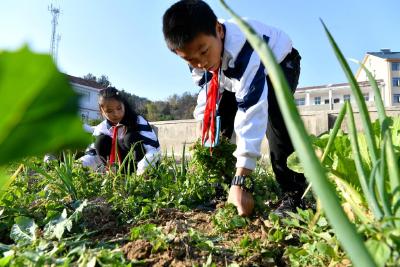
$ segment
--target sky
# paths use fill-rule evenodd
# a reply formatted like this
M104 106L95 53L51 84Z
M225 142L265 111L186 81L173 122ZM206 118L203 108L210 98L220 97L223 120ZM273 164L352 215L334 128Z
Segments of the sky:
M197 93L198 89L193 83L186 63L166 48L162 33L162 16L165 11L176 0L84 0L0 0L0 50L16 50L27 44L31 50L40 53L48 53L51 39L51 15L47 8L51 4L61 9L57 29L61 37L58 48L57 65L62 72L80 77L92 72L95 76L107 75L113 86L141 97L145 97L151 100L165 100L174 93L180 95L184 92ZM345 82L346 79L332 51L319 19L323 19L346 57L362 60L366 52L378 51L383 48L400 51L399 16L400 0L338 0L334 1L314 0L225 0L240 16L259 20L269 25L282 29L291 37L294 46L300 53L302 57L299 87L312 86ZM222 7L218 0L206 0L219 18L230 19L229 15ZM358 69L354 63L350 63L354 73Z

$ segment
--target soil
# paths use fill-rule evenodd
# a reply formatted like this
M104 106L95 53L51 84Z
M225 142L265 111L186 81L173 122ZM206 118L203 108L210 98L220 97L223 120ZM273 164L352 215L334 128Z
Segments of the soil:
M142 266L202 266L206 262L211 252L212 256L212 262L219 266L227 266L231 263L235 262L241 266L281 266L285 264L279 263L283 250L278 249L275 253L279 260L256 253L252 253L248 256L237 255L232 249L232 247L237 247L244 236L248 236L251 240L265 237L265 227L263 221L259 219L252 220L251 224L244 228L231 231L229 233L217 234L213 228L211 219L214 212L210 211L195 210L187 212L183 212L172 208L159 210L157 217L144 221L131 227L151 223L161 227L164 235L172 234L174 237L172 241L168 243L168 248L162 251L154 252L151 242L144 240L137 240L126 243L122 246L122 251L128 259ZM209 240L214 240L214 251L208 251L205 249L200 249L188 234L188 229L193 229Z
M82 214L83 224L87 229L91 231L95 230L104 231L110 229L116 228L116 222L115 217L112 213L112 207L105 199L101 197L97 197L88 201L87 206L84 207Z
M232 263L236 263L240 266L288 266L288 259L282 257L286 245L296 245L299 241L294 239L286 240L281 243L266 243L268 230L271 226L266 224L262 214L255 215L246 227L232 230L227 233L217 233L212 224L212 217L215 213L217 208L224 205L222 201L213 204L213 208L203 207L185 212L172 208L160 209L154 217L130 225L118 226L109 204L103 198L96 198L89 201L83 212L83 218L89 218L84 222L87 228L98 231L96 235L92 237L92 241L99 242L103 241L112 242L119 245L126 258L132 262L134 266L203 266L207 261L209 256L212 255L212 262L219 266L227 266ZM156 249L151 241L140 239L132 241L130 237L130 229L146 224L154 224L161 228L162 234L172 238L166 241L165 249ZM245 236L250 240L262 240L264 250L262 255L259 251L253 249L240 253L239 245ZM189 234L191 229L200 234L206 241L212 240L213 248L198 244Z

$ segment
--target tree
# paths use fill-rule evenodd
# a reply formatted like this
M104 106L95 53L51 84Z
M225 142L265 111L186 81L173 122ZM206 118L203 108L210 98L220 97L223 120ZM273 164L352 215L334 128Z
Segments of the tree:
M111 86L111 82L109 80L108 76L107 76L103 74L103 76L102 74L99 78L98 77L96 81L101 85L106 88L107 87Z
M146 104L147 115L147 119L150 121L155 121L159 120L159 115L157 107L153 102L149 102L151 103Z
M91 73L89 73L85 75L84 74L83 79L90 81L95 81L97 80L96 76Z
M146 98L141 97L131 94L127 92L122 89L121 93L134 110L139 114L145 117L150 121L174 120L191 119L193 118L193 112L196 105L197 99L196 94L192 94L188 92L183 93L181 97L177 94L174 94L168 97L166 101L151 101ZM99 77L97 77L91 73L87 73L83 78L90 81L94 81L105 87L111 86L108 76L104 75L104 74Z
M101 86L105 88L110 86L112 85L107 75L104 75L104 74L99 77L97 77L91 73L89 73L85 75L84 74L83 79L90 81L92 81L96 82L101 85Z

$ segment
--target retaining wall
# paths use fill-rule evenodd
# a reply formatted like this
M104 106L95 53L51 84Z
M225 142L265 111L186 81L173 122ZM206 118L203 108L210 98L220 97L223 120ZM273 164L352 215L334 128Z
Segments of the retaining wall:
M157 121L151 123L157 134L161 145L162 151L169 154L173 153L178 156L182 154L183 147L186 143L186 146L193 144L201 136L200 125L196 120L175 120L173 121ZM328 131L332 127L338 115L339 111L338 109L334 110L299 110L305 126L309 134L312 134L317 136ZM400 116L400 107L388 107L386 110L387 115L392 116ZM354 109L354 114L358 130L362 131L362 126L358 111ZM371 119L375 120L378 117L377 112L375 107L368 107ZM262 154L268 154L268 146L265 137L262 144ZM347 128L347 124L345 120L341 128L346 132Z

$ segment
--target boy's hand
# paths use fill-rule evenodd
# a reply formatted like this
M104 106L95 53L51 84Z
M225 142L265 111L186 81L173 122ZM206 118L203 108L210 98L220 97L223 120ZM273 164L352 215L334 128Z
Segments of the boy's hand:
M240 186L234 185L230 187L230 189L228 199L228 203L231 203L237 207L238 213L241 216L247 216L251 215L252 212L254 207L254 200L251 193L244 191Z

